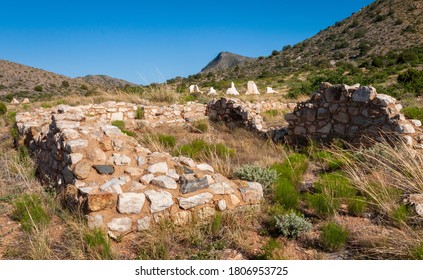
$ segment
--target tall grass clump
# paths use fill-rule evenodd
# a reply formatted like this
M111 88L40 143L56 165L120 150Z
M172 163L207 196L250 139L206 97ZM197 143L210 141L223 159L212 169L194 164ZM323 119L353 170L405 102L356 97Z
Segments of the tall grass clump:
M45 227L50 222L51 218L44 204L45 202L41 197L35 194L27 195L29 194L24 194L16 199L13 204L14 210L12 216L14 219L20 222L23 230L28 232L36 230L40 227Z
M222 158L229 157L233 157L235 153L235 150L228 147L222 143L213 144L209 144L205 141L201 139L197 139L188 144L179 147L177 153L183 155L196 159L205 158L215 155Z
M84 234L84 238L85 244L86 244L90 255L94 257L96 259L112 259L110 242L106 234L102 230L98 228L94 228Z
M300 197L297 186L308 167L309 162L306 156L302 154L298 154L294 153L287 158L284 163L280 164L274 164L270 167L277 172L278 178L274 185L274 201L287 209L294 209L298 206Z
M321 234L320 239L321 244L324 249L330 251L337 251L343 248L348 240L349 234L348 230L341 226L333 222L329 222L323 226Z
M126 129L125 128L125 122L121 120L115 120L111 122L112 125L118 127L122 132L123 133L129 136L134 137L135 135L135 133Z

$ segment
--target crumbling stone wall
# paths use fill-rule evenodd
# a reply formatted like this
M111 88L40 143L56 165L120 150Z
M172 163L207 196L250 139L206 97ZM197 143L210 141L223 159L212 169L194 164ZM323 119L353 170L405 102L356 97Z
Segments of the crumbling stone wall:
M222 98L219 100L212 100L207 107L207 114L212 121L224 121L229 127L243 127L262 134L267 133L269 128L267 128L266 124L263 120L261 113L269 110L275 110L290 111L295 107L295 103L285 103L273 101L263 101L254 103L246 102L233 98Z
M322 83L317 91L307 101L298 103L293 112L285 115L285 120L289 123L288 130L288 140L293 143L306 143L308 139L326 142L334 138L341 138L355 144L366 143L369 138L377 140L383 137L389 137L393 135L400 135L408 144L417 148L421 148L421 134L419 129L421 122L417 120L407 120L400 112L402 106L394 98L384 94L378 94L375 88L366 86L332 85L328 83Z
M151 223L156 222L164 218L172 219L176 224L184 225L196 217L201 218L212 216L216 212L239 207L259 204L263 195L262 185L255 183L230 180L218 173L209 164L199 163L185 157L173 157L169 154L151 151L140 145L135 139L124 134L116 127L111 125L112 120L121 119L128 121L134 121L135 104L115 103L106 104L72 107L63 105L50 109L39 109L32 112L21 113L16 116L17 126L21 142L29 147L38 165L38 173L41 179L65 194L70 204L84 211L87 215L90 226L104 227L113 233L147 229Z

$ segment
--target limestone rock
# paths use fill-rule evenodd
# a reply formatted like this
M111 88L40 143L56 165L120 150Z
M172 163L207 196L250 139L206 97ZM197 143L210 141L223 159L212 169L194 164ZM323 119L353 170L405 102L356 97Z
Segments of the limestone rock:
M97 214L93 215L88 215L87 218L87 223L89 228L92 229L97 228L101 228L104 224L103 220L103 216L100 214Z
M239 95L239 93L235 87L234 83L232 81L231 86L231 87L227 89L226 94L229 95Z
M154 175L152 174L149 174L145 175L140 178L140 182L144 184L150 184L150 182L154 179Z
M20 104L20 102L15 98L13 98L10 104L15 105Z
M206 92L207 95L217 95L217 91L212 87L210 87Z
M173 205L173 201L172 196L169 192L163 191L148 190L144 192L148 199L151 203L150 209L151 213L154 213L162 211L172 206Z
M123 217L125 218L115 218L108 223L107 224L108 228L113 231L125 232L126 231L130 230L132 226L132 222L131 218L127 217Z
M376 97L380 105L387 107L388 106L391 104L395 104L396 103L396 99L388 95L384 94L377 94L377 96Z
M69 153L74 153L82 150L88 147L88 141L83 139L76 139L67 142L65 148Z
M177 184L175 180L165 175L161 175L161 176L156 177L151 181L151 185L152 184L162 188L171 189L177 189Z
M263 189L261 184L256 182L247 182L247 186L245 187L240 187L239 190L241 193L243 200L248 203L253 204L259 204L261 200L263 197Z
M208 203L213 197L213 195L214 194L206 192L208 193L203 193L186 198L180 197L178 198L180 207L186 210L194 207Z
M168 171L168 166L166 162L159 162L151 165L147 168L148 172L153 174L156 173L165 173L165 175Z
M127 167L124 172L130 175L131 176L135 177L136 176L140 176L142 174L142 170L140 168L132 167Z
M144 194L134 193L121 193L120 195L119 193L118 206L118 211L123 214L136 214L140 213L143 206L145 202L145 196Z
M75 174L76 178L81 180L86 179L89 175L91 170L91 166L92 166L89 162L85 161L79 161L75 166L73 172Z
M22 104L26 104L30 103L30 100L28 98L24 98L23 102L22 103Z
M133 181L131 184L130 188L129 189L130 192L136 192L142 190L146 188L146 186L138 182Z
M125 155L123 155L115 153L116 154L113 154L109 161L113 162L114 164L119 166L128 165L131 163L131 158Z
M224 182L218 182L209 186L209 190L214 194L221 194L221 195L225 194L229 194L234 193L234 189L231 186Z
M360 86L352 95L352 101L357 102L365 102L372 101L377 95L376 89L374 87L364 86Z
M105 163L107 158L106 154L100 149L98 148L93 148L95 149L90 149L90 151L88 153L88 157L92 162L97 163Z
M219 210L222 211L226 210L227 206L226 201L224 199L220 199L222 200L219 200L218 205Z
M214 169L209 165L204 163L200 164L198 164L197 167L199 170L206 171L208 171L212 173L214 173Z
M258 95L260 94L258 90L257 86L254 81L248 81L247 84L247 90L245 94L248 95L253 94Z
M83 159L83 154L79 153L73 153L69 154L69 156L71 165L75 165L76 164Z
M202 93L199 88L198 85L190 85L189 88L189 93Z
M120 194L122 191L121 186L127 183L127 182L126 178L122 177L118 178L113 178L101 186L100 185L100 190L105 192L116 193Z
M272 89L272 87L266 87L266 94L275 94L279 93L279 92Z
M144 231L149 229L150 227L151 219L148 215L147 217L145 217L141 219L137 220L137 230L140 231Z

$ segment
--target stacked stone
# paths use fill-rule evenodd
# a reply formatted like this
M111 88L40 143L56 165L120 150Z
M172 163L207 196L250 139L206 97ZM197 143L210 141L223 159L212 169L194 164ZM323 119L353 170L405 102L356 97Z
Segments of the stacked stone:
M135 139L124 134L116 127L110 124L111 115L106 119L98 116L104 114L100 106L92 105L99 111L97 117L92 116L92 112L83 106L79 107L62 106L50 109L18 114L16 118L21 141L29 147L36 159L40 178L64 193L69 204L84 211L87 215L90 226L104 227L113 232L126 232L132 230L146 230L151 223L167 218L180 225L187 223L196 218L202 219L211 216L216 212L243 206L259 204L264 192L260 184L242 181L231 181L215 171L209 164L195 162L191 159L183 157L172 157L168 154L153 152L141 146Z
M292 103L285 103L270 101L263 101L254 103L246 102L242 102L241 100L233 98L222 98L219 100L212 100L207 107L207 114L212 121L225 121L229 126L236 127L245 127L253 131L260 133L265 133L268 131L261 115L261 113L269 110L292 110L296 105Z
M388 137L400 134L407 143L416 147L420 144L420 133L416 133L416 128L422 126L419 120L406 120L404 116L400 112L402 106L394 98L384 94L378 94L373 87L354 85L355 86L339 85L332 85L328 83L322 83L317 91L307 101L298 103L293 113L286 114L285 119L289 123L288 130L289 139L291 142L300 143L306 142L309 138L315 140L324 142L334 138L340 138L356 144L366 143L369 138L379 140L383 137Z
M206 105L194 102L189 102L184 105L158 106L144 106L144 117L141 121L143 124L151 127L155 127L163 125L182 125L188 122L192 122L197 120L206 119Z

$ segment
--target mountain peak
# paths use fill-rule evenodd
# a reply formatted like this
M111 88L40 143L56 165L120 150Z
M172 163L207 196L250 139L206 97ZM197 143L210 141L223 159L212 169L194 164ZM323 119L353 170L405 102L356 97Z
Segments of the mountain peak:
M219 71L222 70L226 70L237 66L249 61L253 61L256 59L254 58L248 57L232 53L231 52L221 51L216 57L201 70L202 73Z

